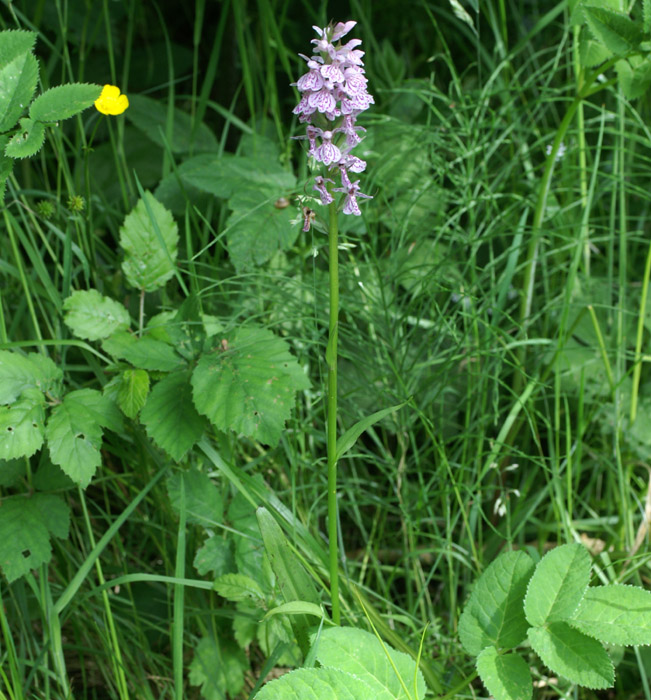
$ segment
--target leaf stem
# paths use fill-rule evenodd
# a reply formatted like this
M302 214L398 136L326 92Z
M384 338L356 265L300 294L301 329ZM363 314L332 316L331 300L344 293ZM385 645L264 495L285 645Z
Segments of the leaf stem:
M336 433L337 411L337 354L339 299L338 252L338 220L336 203L332 202L329 206L329 293L330 297L329 312L329 333L326 357L328 372L327 403L327 453L328 475L328 525L330 586L333 622L340 625L339 584L337 514L337 460L336 449L337 437Z

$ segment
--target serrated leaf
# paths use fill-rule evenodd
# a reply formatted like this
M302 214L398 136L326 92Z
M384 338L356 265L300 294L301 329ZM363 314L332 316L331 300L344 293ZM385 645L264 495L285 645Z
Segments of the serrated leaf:
M477 657L477 670L482 681L495 700L530 700L533 692L533 685L530 670L523 658L514 653L499 655L494 646L488 646Z
M243 650L239 648L231 641L221 636L218 640L208 637L202 638L194 651L194 655L189 668L189 679L191 684L195 686L201 686L201 695L204 700L225 700L226 696L236 697L244 687L245 673L249 668L249 663Z
M9 140L8 135L0 135L0 205L4 200L7 180L11 174L13 168L14 160L8 157L3 153Z
M138 339L135 335L127 331L118 331L102 341L101 346L104 351L115 358L124 358L124 353L128 347L136 343Z
M235 562L230 539L224 539L216 535L208 538L197 552L193 564L201 576L210 573L217 577L229 573L233 573L235 569Z
M0 32L0 67L3 67L20 55L33 50L37 35L35 32L20 30L5 30Z
M550 623L545 627L531 627L528 632L528 638L533 648L550 670L570 681L592 689L601 689L611 687L614 682L614 667L603 646L596 640L569 626L566 622L559 621Z
M309 381L291 353L287 343L266 329L251 327L242 327L220 339L215 339L216 346L200 359L192 375L193 396L196 407L203 414L220 430L233 430L272 446L277 445L285 422L290 414L296 390L310 387Z
M534 563L528 554L520 550L502 553L497 559L490 564L479 578L459 620L459 636L464 649L470 654L476 656L488 645L503 649L513 648L524 640L528 626L524 616L523 603L528 584L534 569Z
M145 336L130 344L122 350L121 356L137 368L149 370L168 371L172 371L179 368L183 361L181 357L177 354L172 346L162 341L149 337Z
M254 265L260 265L266 262L279 250L288 250L294 243L300 230L300 224L295 207L278 208L274 205L281 194L276 193L271 195L266 191L253 191L249 189L238 194L236 199L229 200L229 206L233 211L226 223L226 234L229 256L238 272Z
M149 393L150 381L149 375L145 370L137 369L128 369L123 371L116 377L117 383L117 389L115 399L119 407L127 417L134 419L145 404Z
M334 668L311 668L309 669L298 669L284 675L266 684L255 697L258 700L375 700L374 691L364 681L350 673Z
M643 96L651 85L651 60L638 61L632 58L630 61L622 60L617 62L615 67L618 75L619 83L623 92L627 99L633 100Z
M30 498L16 497L4 500L0 505L0 565L9 583L50 561L51 555L50 534L64 540L68 535L70 512L65 502L57 496L48 494L34 494Z
M199 440L207 425L206 419L198 413L193 402L189 371L179 371L170 374L157 383L150 393L140 417L150 437L176 461L180 461L190 448Z
M10 139L5 148L5 155L14 159L30 157L39 151L43 144L45 136L45 125L27 118L20 119L20 128L16 134Z
M168 494L173 507L177 512L181 509L182 492L184 496L187 522L209 527L222 521L223 511L223 500L220 492L210 477L196 469L192 469L188 471L177 471L169 478L167 484ZM183 484L183 493L180 489Z
M4 132L14 127L20 117L30 103L38 81L38 64L36 59L30 51L25 51L0 69L0 128L0 132Z
M41 122L55 122L69 118L89 107L99 98L103 86L91 84L70 83L51 88L40 95L32 102L29 112L30 119Z
M583 5L582 12L590 30L596 39L600 41L611 52L616 55L623 55L636 49L644 38L644 34L639 26L625 14L603 7Z
M607 644L622 645L651 645L651 592L634 586L619 584L612 584L588 589L573 619L568 621L572 627Z
M260 601L264 600L264 593L256 581L246 575L233 573L221 575L214 581L214 589L218 594L227 599L233 601L238 601L249 600Z
M580 44L580 62L583 67L594 68L607 60L612 56L612 52L606 47L598 41L593 39L583 30L581 35Z
M524 610L527 621L533 626L541 626L548 622L570 618L577 608L588 586L590 578L591 562L590 556L583 545L575 543L556 547L548 552L538 564L529 584L524 603Z
M416 671L416 662L411 656L397 651L385 644L384 648L375 635L360 629L347 627L334 627L322 630L316 648L316 657L322 666L333 667L350 673L364 681L373 691L372 697L376 700L408 700L409 696L405 693L404 684L413 698L415 676L417 689L416 700L425 696L426 689L425 682L420 670Z
M29 387L22 391L19 399L7 406L0 406L0 458L5 460L31 456L42 446L44 435L44 396L37 388Z
M120 228L120 244L125 252L125 259L121 266L130 286L152 292L164 285L174 274L179 236L178 227L171 213L149 192L145 192L144 198L140 199L133 210L128 214Z
M97 468L101 464L102 426L107 425L113 428L119 428L119 416L111 401L99 392L91 389L83 389L68 393L61 404L54 408L47 423L46 434L51 459L76 483L85 488L90 482Z
M63 375L61 369L57 367L51 359L38 353L29 353L25 355L5 350L0 350L0 404L9 404L15 401L24 390L30 387L36 388L43 392L56 392Z
M63 306L65 323L77 337L89 340L98 340L108 337L117 331L128 328L130 321L128 311L116 301L100 294L96 289L75 291L65 300Z

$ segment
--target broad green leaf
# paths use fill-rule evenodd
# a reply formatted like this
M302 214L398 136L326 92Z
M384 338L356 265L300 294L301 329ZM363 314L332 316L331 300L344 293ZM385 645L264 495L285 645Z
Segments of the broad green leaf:
M289 418L296 390L309 388L309 380L290 352L287 343L266 329L251 327L242 327L221 338L215 337L213 349L200 359L192 375L193 396L196 407L203 414L221 431L232 430L272 446L278 443L285 421Z
M109 394L128 418L135 419L138 413L145 404L149 392L150 382L149 374L145 370L135 369L128 369L120 372L104 389L105 393Z
M63 308L65 313L64 321L74 334L78 337L90 340L97 340L109 337L118 330L124 330L129 327L130 320L128 311L122 305L110 298L102 295L95 289L74 291L64 302Z
M68 393L61 404L54 408L47 423L46 434L51 459L76 483L85 488L90 482L97 468L101 463L102 427L106 426L112 429L119 429L119 416L112 401L97 391L89 389L83 389Z
M580 62L583 67L594 68L607 60L612 56L612 52L608 50L605 46L598 41L591 38L587 31L583 30L581 35L580 46Z
M350 428L337 440L336 451L336 459L339 460L343 454L352 448L359 437L364 432L370 427L392 413L404 406L405 402L388 408L383 409L363 418Z
M8 135L0 135L0 205L4 200L5 191L6 187L6 183L13 170L14 160L5 155L4 152L9 140Z
M644 38L644 34L639 26L625 14L603 7L583 5L582 11L589 28L593 35L598 40L610 51L616 55L625 55L630 51L635 50Z
M233 553L231 540L214 535L206 540L203 545L196 553L193 564L201 576L211 573L216 577L235 571L235 562Z
M29 115L31 119L41 122L55 122L69 118L91 106L100 95L102 89L101 85L72 83L51 88L37 97L30 106Z
M11 582L50 561L51 555L50 534L64 540L68 535L70 512L65 502L57 496L48 494L35 494L30 497L19 496L2 500L0 507L0 565L8 581Z
M260 601L264 600L264 593L256 581L246 575L232 573L234 574L225 574L217 578L214 583L214 589L218 594L227 599L232 601L255 600Z
M524 659L518 655L513 653L499 655L494 645L484 649L477 658L477 670L483 683L495 700L530 700L533 692L533 685L530 670Z
M629 60L621 60L617 62L616 67L620 85L625 96L631 100L643 96L651 85L651 60L647 59L643 60L638 57L633 57Z
M404 685L415 700L423 698L426 690L425 681L420 671L416 671L416 662L411 656L393 649L387 645L383 646L373 634L360 629L348 627L335 627L322 630L316 648L316 657L322 666L336 668L350 673L364 681L373 691L372 697L376 700L408 700L409 695L405 692ZM417 691L414 695L414 678L416 678Z
M30 103L38 81L38 62L32 53L28 51L19 55L6 65L0 68L0 133L13 128Z
M310 615L321 619L328 620L328 619L322 607L313 603L302 601L292 601L277 606L266 613L265 620L276 615L291 616L299 616Z
M596 640L569 626L566 622L559 621L550 623L545 627L531 627L528 632L528 637L532 647L549 669L573 683L594 689L610 688L614 682L614 671L613 664L603 646Z
M524 604L524 609L527 621L534 626L541 626L548 622L570 618L576 610L588 586L590 578L591 562L590 556L583 545L575 543L556 547L548 552L538 564L529 584Z
M374 690L363 680L349 673L336 668L311 668L309 669L298 669L286 674L266 684L255 697L255 700L377 700Z
M44 434L44 396L37 388L27 387L21 394L19 399L7 406L0 406L0 459L8 460L23 457L30 457L42 446Z
M4 488L15 486L26 474L26 465L24 459L16 459L6 460L0 459L0 487L6 487Z
M145 426L149 436L176 461L180 461L192 446L199 440L207 425L206 419L197 412L193 402L189 371L178 371L168 375L156 384L149 395L140 417L141 421Z
M181 357L177 354L172 346L166 343L147 336L144 336L123 349L121 356L130 363L136 367L142 369L164 371L166 372L178 369L183 361Z
M38 353L29 353L25 355L5 350L0 350L0 404L11 404L26 388L33 387L45 392L57 394L63 374L51 359Z
M45 124L23 117L20 121L20 128L16 134L9 140L5 148L5 155L15 159L29 157L33 155L39 151L43 144L45 136Z
M5 30L0 32L0 68L5 66L22 54L28 52L32 52L37 36L36 32L20 30Z
M220 635L219 640L208 637L202 638L194 651L194 655L189 667L189 679L191 684L195 686L201 686L201 695L204 700L224 700L227 696L234 698L240 693L244 685L245 673L250 667L245 652L227 638Z
M534 562L523 550L503 553L487 567L478 580L459 620L459 636L464 649L470 654L476 656L486 647L494 646L500 649L509 649L515 647L525 639L528 626L524 616L523 603L529 581L534 569Z
M257 511L257 517L267 555L283 598L286 603L297 601L305 601L318 606L319 598L314 583L291 548L281 528L267 509L260 507ZM305 615L296 614L290 621L294 630L301 651L306 655L309 649L308 630L313 621Z
M282 194L277 192L270 195L267 191L260 191L248 189L239 193L229 201L229 207L234 210L226 223L226 235L229 255L236 269L240 271L252 266L264 264L279 250L288 250L297 238L301 225L296 208L292 206L279 208L274 205Z
M183 492L185 500L185 507L187 522L209 527L217 523L221 523L223 516L223 502L222 495L213 481L206 474L194 468L187 471L176 471L169 477L167 484L168 494L173 507L176 511L180 511L182 494L181 483L183 483Z
M578 610L572 619L567 621L572 627L607 644L622 645L651 645L651 592L630 585L612 584L603 586L588 588Z
M648 35L651 31L651 0L643 0L642 4L643 10L643 31Z
M174 274L179 236L178 227L171 213L149 192L145 192L144 198L140 199L133 210L126 217L120 229L120 244L125 252L125 259L122 265L122 269L130 285L138 289L153 291L163 286Z
M135 334L122 330L114 333L110 336L102 341L101 346L104 351L115 358L124 358L124 354L127 348L132 345L137 343L138 339Z
M170 140L167 134L168 109L166 104L142 95L134 94L129 96L129 109L125 112L126 116L138 130L162 148L169 147L174 153L210 151L215 151L219 150L219 145L212 131L202 122L194 132L190 115L179 109L174 109L173 116L173 128Z

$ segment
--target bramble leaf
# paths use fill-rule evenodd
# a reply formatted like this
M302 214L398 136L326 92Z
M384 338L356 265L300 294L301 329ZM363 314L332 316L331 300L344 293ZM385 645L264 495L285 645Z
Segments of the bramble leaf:
M533 685L530 670L524 659L518 655L513 653L499 655L494 646L488 646L478 655L476 665L480 677L485 686L495 700L528 700L532 697Z
M142 369L169 372L179 368L183 361L181 357L177 354L172 346L162 341L146 336L144 336L123 349L120 356L136 367Z
M104 387L104 393L108 395L120 408L128 418L134 419L145 403L149 392L150 381L149 375L145 370L135 369L128 369L122 371Z
M366 682L352 674L335 668L301 668L286 674L266 684L255 697L255 700L375 700L376 696L374 691Z
M124 330L129 327L130 320L128 311L116 301L102 295L95 289L89 290L79 290L72 293L64 302L63 308L65 313L64 321L74 334L78 337L90 340L96 340L107 338L118 330Z
M30 387L36 388L43 392L51 392L58 395L59 385L63 375L61 369L49 358L38 353L29 353L25 355L5 350L0 350L0 404L10 404L16 400L24 390Z
M55 122L69 118L91 106L100 95L103 86L91 84L70 83L51 88L37 97L30 106L29 115L31 119L41 122Z
M266 329L251 327L242 327L221 338L213 338L213 349L200 359L192 375L193 398L198 411L206 416L220 430L232 430L272 446L277 444L285 422L289 417L296 390L310 387L309 380L290 352L287 343Z
M528 638L533 648L547 666L555 673L574 683L593 689L601 689L611 687L614 682L614 670L612 662L603 646L596 640L569 626L566 622L557 621L548 623L545 627L531 627L528 632Z
M588 586L590 578L591 562L590 556L583 545L575 543L556 547L547 553L538 564L529 584L524 603L524 610L527 621L534 626L541 626L548 622L570 618L577 608Z
M174 274L179 236L178 227L171 213L148 191L126 217L120 229L120 244L125 252L125 259L122 265L122 269L130 285L138 289L153 291L163 286Z
M486 647L493 646L504 649L513 648L525 639L528 626L523 611L523 602L528 583L534 570L534 563L528 554L520 550L503 553L487 567L478 580L459 620L459 636L464 649L470 654L476 656Z

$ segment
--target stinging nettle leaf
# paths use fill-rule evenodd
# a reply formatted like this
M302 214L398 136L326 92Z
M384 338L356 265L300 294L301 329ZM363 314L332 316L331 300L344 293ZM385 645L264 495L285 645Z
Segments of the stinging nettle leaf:
M493 646L503 649L513 648L525 639L528 627L523 610L523 600L535 566L530 556L522 550L502 553L497 559L490 564L479 578L459 620L459 636L464 649L470 654L476 656L486 647Z
M4 115L0 120L0 132L4 132L14 127L20 117L30 103L38 81L38 63L32 52L25 52L17 57L0 69L0 115Z
M546 627L531 627L528 632L528 638L533 648L550 670L570 681L592 689L601 689L611 687L614 682L614 667L604 647L596 640L569 626L565 621L550 622Z
M102 85L72 83L51 88L37 97L30 106L29 115L31 119L41 122L55 122L69 118L92 106L99 96L102 90Z
M518 655L513 653L499 655L495 647L489 646L484 649L477 658L477 670L482 681L495 700L530 700L533 692L533 685L530 670L524 659Z
M574 616L568 623L576 629L607 644L622 645L651 645L651 592L634 586L619 584L611 584L603 586L588 588L579 608Z
M178 227L171 213L148 191L127 216L120 228L120 244L125 252L125 259L121 266L130 286L150 292L162 287L174 274L176 267L177 252L179 236Z
M583 545L576 543L556 547L547 553L538 564L529 584L524 603L524 610L527 621L533 626L541 626L548 622L569 619L576 610L589 584L591 567L591 558Z
M128 311L116 301L100 294L96 289L75 291L64 301L63 308L65 313L64 320L66 324L77 337L89 340L96 340L107 338L117 331L128 328L130 321Z

